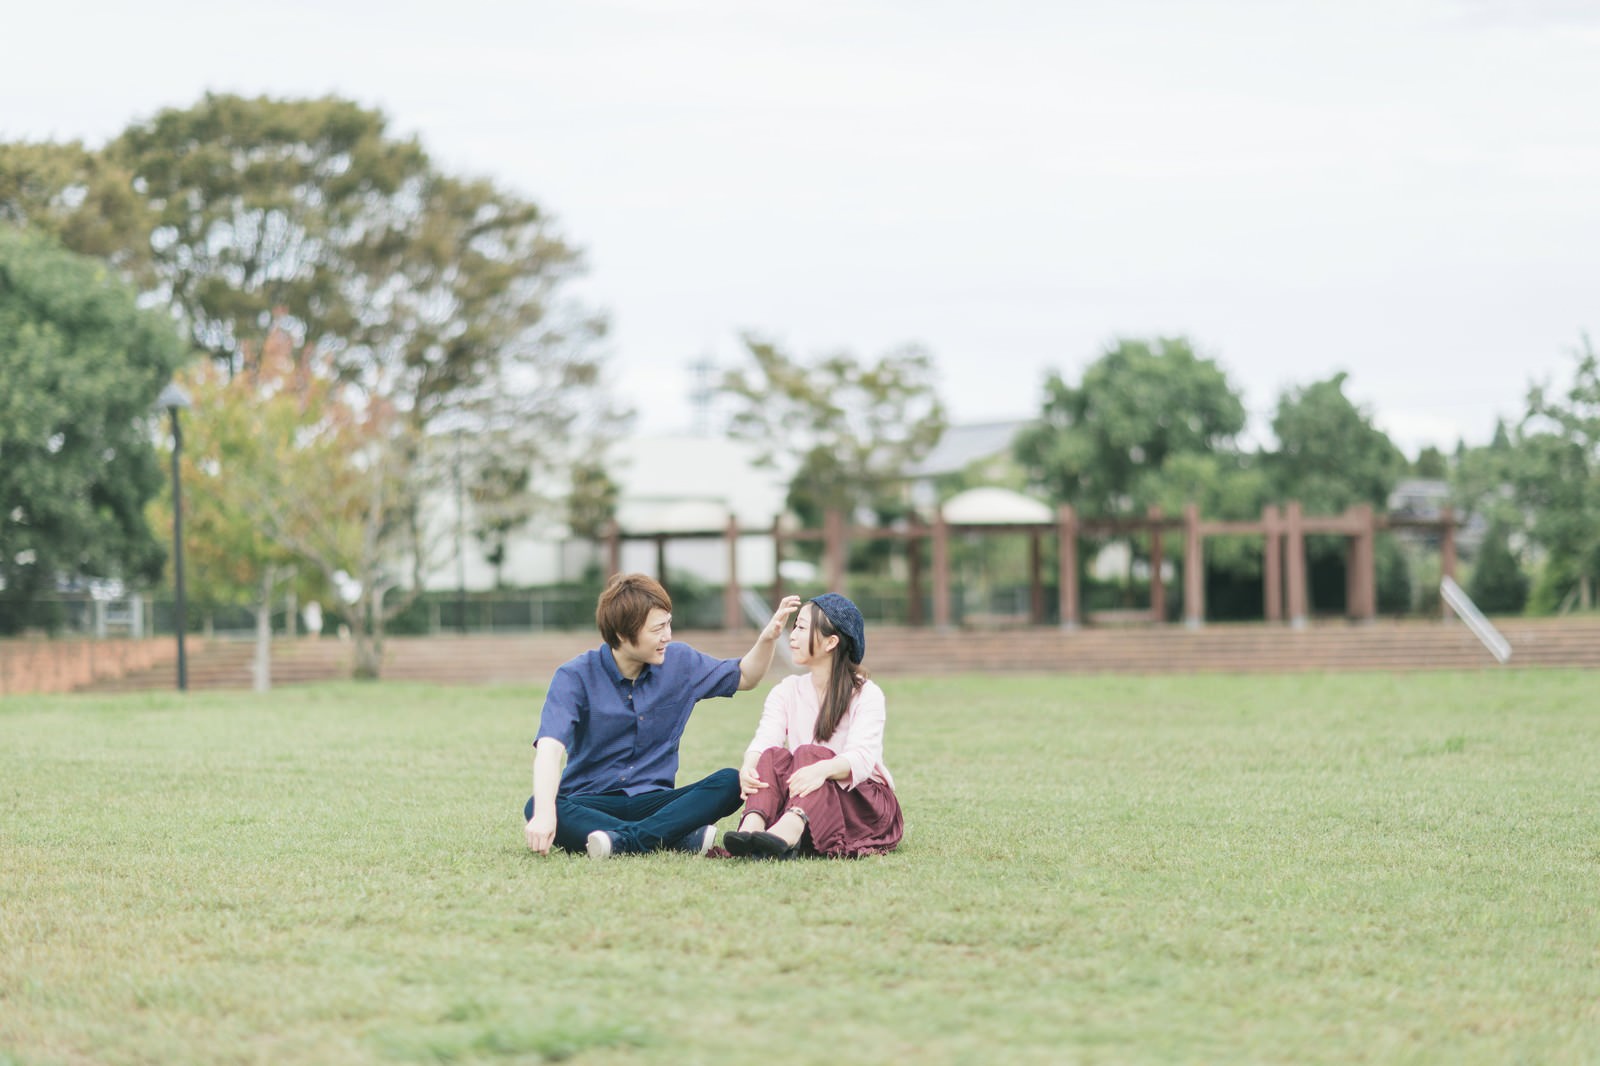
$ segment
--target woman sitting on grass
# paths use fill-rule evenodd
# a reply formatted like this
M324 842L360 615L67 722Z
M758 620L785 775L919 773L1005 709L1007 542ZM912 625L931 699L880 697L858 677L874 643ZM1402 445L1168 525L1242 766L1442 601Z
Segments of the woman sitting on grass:
M724 847L735 857L789 858L802 853L838 857L855 857L891 851L901 839L904 822L891 777L881 758L886 709L883 692L860 667L865 647L864 622L857 607L841 594L826 593L800 607L789 640L794 662L808 671L780 682L768 695L757 731L745 754L739 776L745 808L738 830L724 833Z

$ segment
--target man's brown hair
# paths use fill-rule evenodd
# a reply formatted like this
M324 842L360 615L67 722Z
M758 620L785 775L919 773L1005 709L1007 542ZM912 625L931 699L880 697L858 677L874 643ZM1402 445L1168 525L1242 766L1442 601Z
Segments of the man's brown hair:
M633 641L637 639L652 609L660 609L670 614L672 610L671 598L660 583L646 574L616 574L609 582L599 599L596 610L596 623L603 638L610 647L617 649L624 640Z

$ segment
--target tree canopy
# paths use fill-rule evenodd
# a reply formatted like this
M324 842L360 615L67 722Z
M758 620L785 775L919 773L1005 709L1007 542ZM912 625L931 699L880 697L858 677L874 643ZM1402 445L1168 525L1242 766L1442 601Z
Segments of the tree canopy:
M1394 484L1409 466L1403 454L1373 421L1370 413L1354 404L1343 392L1348 375L1340 372L1325 380L1287 390L1280 398L1271 423L1278 447L1264 456L1270 485L1280 499L1299 499L1311 513L1335 513L1362 501L1383 509Z
M931 450L945 427L945 411L934 385L934 363L929 353L914 344L891 351L867 364L848 353L838 353L809 364L796 359L771 342L747 335L743 340L753 365L728 372L720 388L736 405L728 431L735 437L757 443L762 462L777 463L782 456L794 464L788 504L807 524L818 525L825 509L836 506L848 513L869 510L882 519L894 518L904 507L900 485L907 469Z
M184 357L184 345L167 316L138 309L134 294L101 262L67 252L51 241L0 223L0 578L1 630L51 620L35 614L31 606L63 578L80 576L152 581L159 575L166 553L144 522L144 507L165 482L152 439L155 399Z
M1164 494L1154 478L1172 456L1229 452L1246 423L1243 402L1217 363L1196 353L1188 339L1118 340L1084 371L1080 385L1072 386L1056 371L1047 378L1040 420L1019 434L1015 451L1033 479L1057 501L1071 503L1087 515L1114 515L1142 511Z
M381 666L384 598L407 574L405 564L427 554L410 543L411 453L415 450L393 408L338 380L326 356L294 348L283 333L272 333L247 367L229 379L212 367L198 369L190 378L198 402L208 404L184 471L196 528L215 539L197 555L203 565L212 555L231 554L237 579L246 590L294 559L306 562L321 575L324 586L343 592L334 605L353 632L359 676L376 676Z
M1600 571L1600 360L1587 336L1576 353L1572 383L1563 393L1544 384L1530 389L1527 413L1517 429L1511 472L1516 501L1531 517L1531 536L1549 552L1549 569L1575 584L1584 607L1594 603L1594 582Z

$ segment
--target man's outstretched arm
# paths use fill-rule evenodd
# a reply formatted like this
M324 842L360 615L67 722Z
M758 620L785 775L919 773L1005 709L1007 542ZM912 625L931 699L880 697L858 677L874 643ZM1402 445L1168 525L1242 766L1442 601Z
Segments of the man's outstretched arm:
M549 736L538 739L533 767L533 786L534 814L525 827L527 845L533 851L547 856L553 844L557 826L556 797L563 768L562 762L566 749L562 743Z
M788 595L782 600L771 619L762 630L753 646L740 661L741 677L738 690L748 690L756 686L765 676L772 663L777 641L789 617L799 608L801 601L797 595Z

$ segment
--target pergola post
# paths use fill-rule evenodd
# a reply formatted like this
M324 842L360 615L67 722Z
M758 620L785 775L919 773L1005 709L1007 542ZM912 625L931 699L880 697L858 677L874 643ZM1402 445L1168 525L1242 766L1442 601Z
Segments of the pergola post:
M908 589L907 622L909 626L922 626L925 620L922 599L922 533L920 529L912 528L905 539L908 570Z
M1375 519L1371 503L1355 504L1346 511L1352 529L1347 556L1347 615L1353 619L1371 622L1376 616L1375 543Z
M846 552L846 544L843 512L831 507L825 514L825 577L828 590L843 593Z
M1078 524L1074 510L1070 505L1061 504L1057 512L1058 542L1058 579L1059 623L1062 628L1069 631L1078 629L1079 624L1078 562L1077 558Z
M1292 628L1304 628L1307 624L1307 598L1306 551L1301 504L1295 499L1287 503L1285 510L1286 591L1289 622Z
M621 572L621 541L620 528L617 522L613 519L607 522L605 536L607 571L608 578Z
M724 628L731 631L740 629L740 590L737 569L737 552L739 531L736 517L730 514L725 529L725 538L727 561L727 570L723 598Z
M1264 506L1262 514L1262 524L1264 535L1263 586L1265 620L1269 623L1280 623L1283 619L1283 535L1281 515L1276 505L1269 504Z
M951 626L951 591L949 557L949 531L941 509L935 512L933 531L933 558L934 580L933 611L935 627L943 631Z
M774 605L782 600L784 593L784 581L782 571L784 552L782 523L780 518L774 518L771 534L774 554L773 567L773 579L770 598Z
M1447 506L1442 509L1440 517L1441 527L1441 578L1450 578L1454 581L1457 563L1456 540L1455 534L1456 530L1453 508ZM1441 615L1447 619L1451 617L1451 610L1441 599Z
M1030 624L1041 625L1044 620L1044 597L1042 579L1041 534L1037 529L1029 532L1030 602Z
M1162 526L1163 513L1159 506L1151 506L1148 511L1150 544L1149 554L1150 578L1151 619L1155 624L1163 624L1166 619L1166 594L1162 574L1164 564Z
M1203 542L1200 526L1198 504L1190 503L1185 506L1185 593L1184 600L1185 622L1189 628L1199 628L1203 625L1205 612Z

